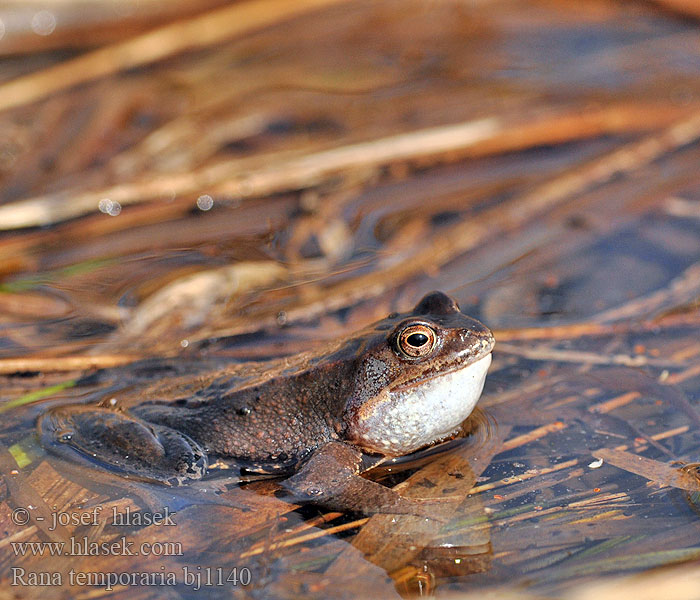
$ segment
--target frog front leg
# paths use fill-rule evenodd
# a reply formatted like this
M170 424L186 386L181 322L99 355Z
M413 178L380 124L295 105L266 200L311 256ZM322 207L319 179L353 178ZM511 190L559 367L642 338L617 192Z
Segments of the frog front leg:
M353 511L369 514L381 513L410 514L440 519L436 514L435 507L440 501L431 500L423 501L406 498L394 490L362 477L359 473L362 456L361 450L344 442L332 441L319 448L296 474L282 482L282 487L293 495L295 500L301 502L313 502L334 510Z

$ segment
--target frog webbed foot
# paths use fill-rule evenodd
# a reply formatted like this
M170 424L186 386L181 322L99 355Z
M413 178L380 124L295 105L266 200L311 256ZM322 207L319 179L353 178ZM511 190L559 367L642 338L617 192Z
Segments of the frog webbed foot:
M52 409L40 417L38 425L42 446L71 461L95 463L119 474L174 485L180 485L188 480L199 479L205 474L208 466L207 454L198 443L175 429L146 422L130 415L107 408L79 405L70 405Z
M407 514L427 517L439 521L444 521L440 509L433 500L423 500L404 497L396 491L360 476L360 468L362 456L361 451L353 446L340 442L329 442L314 453L297 474L282 482L282 487L289 492L297 502L313 502L334 510L359 512L365 514L387 513L392 514Z

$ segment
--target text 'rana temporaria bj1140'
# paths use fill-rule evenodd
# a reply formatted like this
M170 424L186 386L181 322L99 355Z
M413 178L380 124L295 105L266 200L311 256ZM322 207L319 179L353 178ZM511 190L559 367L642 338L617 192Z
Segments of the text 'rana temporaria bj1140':
M238 364L196 376L176 377L137 390L138 398L149 400L132 406L121 397L98 405L70 405L53 408L39 418L39 432L45 446L63 456L99 464L125 476L175 485L202 478L211 458L224 459L248 472L291 476L282 484L298 500L310 500L332 506L368 511L361 501L365 495L378 505L372 512L413 512L399 493L358 475L363 453L387 457L403 456L431 444L454 437L479 400L495 341L488 327L461 313L455 301L439 291L426 295L411 312L390 316L324 349L268 362Z

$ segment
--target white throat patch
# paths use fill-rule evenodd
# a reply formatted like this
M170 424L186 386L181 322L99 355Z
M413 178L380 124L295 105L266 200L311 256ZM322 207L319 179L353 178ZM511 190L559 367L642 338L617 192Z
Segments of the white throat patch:
M388 393L388 401L377 413L367 417L359 428L359 437L356 441L368 449L391 455L404 455L451 434L472 412L482 392L487 371L491 363L491 353L475 362L459 369L432 378L415 386Z

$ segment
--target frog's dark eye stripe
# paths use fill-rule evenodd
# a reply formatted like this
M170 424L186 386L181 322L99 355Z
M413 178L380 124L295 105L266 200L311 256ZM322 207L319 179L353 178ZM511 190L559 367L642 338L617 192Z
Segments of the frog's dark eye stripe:
M399 332L396 339L396 343L399 351L406 356L413 358L417 358L429 355L435 346L437 339L435 331L426 325L422 324L414 324L407 326Z

